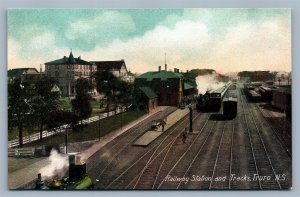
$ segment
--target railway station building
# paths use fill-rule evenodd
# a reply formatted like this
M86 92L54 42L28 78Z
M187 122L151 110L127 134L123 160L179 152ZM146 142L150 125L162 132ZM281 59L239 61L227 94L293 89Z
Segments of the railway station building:
M147 72L137 77L136 77L134 85L137 90L142 87L146 87L154 92L157 96L157 106L179 106L184 100L186 98L193 95L196 91L196 87L195 84L191 83L184 77L182 73L179 73L178 69L174 70L178 72L167 71L167 69L163 70L159 67L159 71L153 71Z

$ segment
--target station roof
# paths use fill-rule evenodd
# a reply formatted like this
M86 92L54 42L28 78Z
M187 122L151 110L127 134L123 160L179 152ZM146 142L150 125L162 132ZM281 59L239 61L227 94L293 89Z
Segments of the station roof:
M152 81L154 79L162 79L160 80L174 79L179 78L177 79L183 78L183 75L181 73L177 73L170 71L159 71L161 72L157 71L156 72L150 71L152 72L147 72L137 77L137 78L142 79L146 79L148 81Z
M150 88L146 86L147 87L141 87L139 88L145 95L147 97L150 99L153 99L158 97L156 93Z
M185 82L184 85L184 90L192 89L195 88L193 85L187 82Z

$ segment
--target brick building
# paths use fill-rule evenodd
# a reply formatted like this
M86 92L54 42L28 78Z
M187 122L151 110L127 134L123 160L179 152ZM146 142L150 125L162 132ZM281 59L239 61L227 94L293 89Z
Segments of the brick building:
M163 70L162 71L159 67L159 71L153 72L148 72L136 77L135 82L135 88L137 89L141 87L147 87L153 91L157 96L157 104L160 106L176 106L180 105L183 101L185 97L192 96L196 91L196 86L188 81L183 75L183 74L178 72L180 71L176 69L177 72L167 71L167 69Z

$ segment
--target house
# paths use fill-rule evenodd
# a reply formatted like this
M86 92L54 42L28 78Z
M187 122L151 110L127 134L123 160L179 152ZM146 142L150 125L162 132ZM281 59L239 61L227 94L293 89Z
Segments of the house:
M15 68L17 69L12 69L8 70L8 74L7 72L8 77L8 81L11 82L16 79L20 79L22 81L34 81L40 79L42 77L44 77L44 73L38 72L39 71L35 68Z
M123 60L113 61L92 61L91 63L97 66L97 71L101 71L108 70L113 73L113 75L123 80L128 82L133 83L134 79L134 75L130 72L128 71L124 60L122 59Z
M45 63L45 72L47 76L54 79L60 90L62 94L62 96L66 96L70 97L75 96L75 84L77 79L80 78L85 78L89 79L92 83L94 82L93 73L97 71L97 66L92 64L88 61L83 60L80 56L78 58L74 58L74 57L71 50L69 57L65 56L59 59L55 60ZM91 90L92 95L96 94L96 90Z

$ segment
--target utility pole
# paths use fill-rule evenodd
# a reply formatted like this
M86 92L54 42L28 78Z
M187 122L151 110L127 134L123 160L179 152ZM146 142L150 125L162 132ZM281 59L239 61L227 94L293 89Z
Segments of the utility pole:
M192 107L190 104L189 109L189 117L190 123L189 132L193 132L192 123L193 116L192 113L193 109L192 111Z

